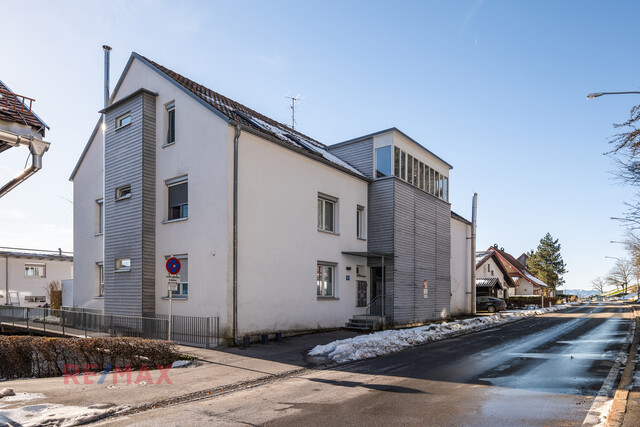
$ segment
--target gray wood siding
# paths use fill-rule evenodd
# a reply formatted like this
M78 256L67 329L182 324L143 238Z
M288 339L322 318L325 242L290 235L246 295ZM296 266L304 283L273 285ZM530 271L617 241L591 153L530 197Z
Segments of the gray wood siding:
M394 221L393 225L394 239L394 288L393 292L394 306L394 322L399 323L413 323L447 316L449 312L450 272L450 205L398 179L394 179ZM428 279L428 298L423 298L423 282Z
M390 178L373 181L369 184L368 193L367 226L367 241L368 251L385 254L392 254L394 241L393 236L393 229L394 215L393 202L394 178ZM385 313L389 321L393 322L394 310L393 296L394 294L394 274L393 259L385 258ZM381 259L371 258L368 263L369 267L377 267L381 266Z
M105 313L139 316L153 308L154 302L149 303L148 299L155 286L149 289L149 280L154 280L154 268L153 264L155 233L155 130L150 131L149 126L155 127L155 97L147 94L141 94L106 113L107 125L105 143L105 193L104 197L105 215L104 246L105 302ZM127 272L115 272L115 262L116 258L131 258L131 270ZM115 201L115 189L125 185L131 185L131 198ZM131 110L131 124L116 130L115 125L116 118Z
M337 156L354 167L371 180L373 177L373 159L374 155L373 150L373 138L329 149L331 153Z

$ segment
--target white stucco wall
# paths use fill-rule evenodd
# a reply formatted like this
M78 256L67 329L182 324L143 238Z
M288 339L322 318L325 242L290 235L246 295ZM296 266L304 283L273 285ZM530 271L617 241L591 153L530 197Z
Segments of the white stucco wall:
M6 289L7 277L6 273L8 264L8 269L9 295L17 291L19 298L19 305L23 307L35 307L46 304L42 302L37 302L33 303L24 301L26 296L47 296L45 289L50 282L55 281L62 282L62 280L69 279L73 276L73 261L66 261L40 258L36 257L12 257L6 258L0 255L0 306L7 303L6 294ZM45 277L25 277L25 264L33 264L45 264ZM17 303L13 298L10 302L14 304ZM47 298L46 302L51 302Z
M534 295L535 290L534 289L534 285L530 282L524 278L520 278L516 283L517 287L516 288L515 295Z
M471 233L471 226L452 217L451 222L451 290L450 311L453 316L469 313L471 295L466 293L471 291L471 243L470 239Z
M227 275L230 261L228 246L228 168L229 127L225 121L198 102L170 81L135 58L115 98L116 101L143 87L157 93L156 106L156 313L168 314L169 310L165 264L166 257L172 255L188 255L189 294L187 299L173 299L173 314L205 317L220 316L222 324L227 318L227 299L230 280ZM166 223L168 215L168 195L165 181L188 175L188 219ZM174 144L164 147L166 140L166 112L165 105L171 101L175 102L176 140Z
M358 205L367 207L368 183L248 133L244 132L240 140L239 195L239 330L241 334L258 331L299 330L343 326L353 314L364 313L364 308L357 308L356 264L366 264L366 259L343 255L343 251L363 252L367 250L367 242L356 237L356 214ZM338 234L317 231L317 204L318 192L338 199ZM318 260L337 263L336 284L336 299L317 298L316 275Z
M96 201L103 198L103 134L101 125L91 143L88 151L74 178L73 184L74 194L73 198L74 226L74 262L75 260L73 295L73 306L81 308L104 309L104 301L102 297L98 297L98 268L96 263L103 261L103 235L98 232L98 207Z
M490 278L497 277L503 289L498 291L498 296L502 298L507 297L507 291L505 290L507 287L506 281L504 275L497 265L493 258L491 258L483 263L476 271L476 278Z

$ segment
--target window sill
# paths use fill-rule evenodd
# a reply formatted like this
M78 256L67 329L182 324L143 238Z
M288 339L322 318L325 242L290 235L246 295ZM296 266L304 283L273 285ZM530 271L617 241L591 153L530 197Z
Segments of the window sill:
M180 222L188 220L188 217L183 217L185 218L181 218L170 220L164 220L163 219L162 224L167 224L171 223Z
M126 127L130 125L131 125L132 122L129 122L129 123L115 127L115 131L117 131ZM122 117L121 115L120 117Z
M368 240L366 238L358 237L357 236L357 240L364 241Z
M103 233L95 233L94 235L95 237L102 236L105 234Z
M340 233L329 231L324 230L320 229L317 229L317 231L322 233L327 234L339 236L340 234Z
M103 299L106 297L102 296L95 296L94 299Z
M175 140L174 142L168 143L161 146L161 148L165 148L168 147L175 145Z
M128 195L121 197L115 199L116 203L118 201L129 199L131 198L131 194L128 194Z
M322 296L317 296L317 300L320 301L336 301L340 299L338 297Z
M115 273L120 273L129 272L131 271L130 267L129 269L124 269L114 270Z
M179 296L177 297L170 298L168 297L161 297L162 300L167 300L168 302L171 298L172 301L182 300L183 301L188 300L188 296Z

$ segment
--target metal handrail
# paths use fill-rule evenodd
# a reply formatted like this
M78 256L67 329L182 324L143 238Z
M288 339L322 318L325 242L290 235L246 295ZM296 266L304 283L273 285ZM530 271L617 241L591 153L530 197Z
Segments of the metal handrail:
M365 307L366 309L367 316L371 314L371 308L374 303L382 299L382 297L380 294L370 301L370 303Z

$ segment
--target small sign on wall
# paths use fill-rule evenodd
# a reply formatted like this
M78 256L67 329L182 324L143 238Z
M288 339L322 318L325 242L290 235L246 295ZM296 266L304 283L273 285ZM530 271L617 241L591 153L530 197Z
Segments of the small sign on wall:
M425 279L423 282L423 298L428 298L428 280Z

